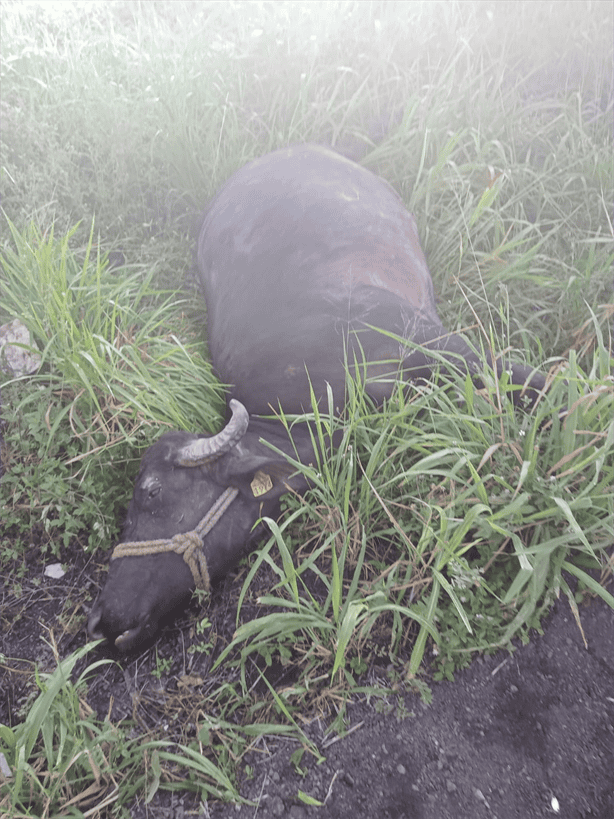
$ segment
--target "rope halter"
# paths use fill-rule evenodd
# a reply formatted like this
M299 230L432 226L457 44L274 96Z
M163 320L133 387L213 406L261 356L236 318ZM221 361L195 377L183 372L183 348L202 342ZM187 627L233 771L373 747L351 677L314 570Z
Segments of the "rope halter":
M218 498L194 530L186 533L180 533L168 539L151 540L121 543L116 546L111 556L111 561L121 557L150 555L172 551L182 556L192 573L196 587L209 591L210 583L206 559L204 552L204 539L215 525L238 494L238 489L229 486Z

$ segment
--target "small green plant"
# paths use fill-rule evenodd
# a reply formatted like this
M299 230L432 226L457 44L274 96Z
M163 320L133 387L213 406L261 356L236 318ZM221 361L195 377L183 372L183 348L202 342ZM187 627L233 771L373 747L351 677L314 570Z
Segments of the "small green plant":
M173 664L173 659L169 657L170 658L164 658L159 655L157 647L155 653L156 657L156 661L155 668L151 670L152 675L158 679L160 679L168 673Z
M197 653L202 654L210 654L214 644L211 640L207 641L204 640L198 643L194 643L187 648L188 654L193 654ZM206 617L201 617L195 625L195 631L198 636L202 636L205 632L211 628L212 624L210 620Z
M0 539L6 550L0 559L8 568L13 563L14 551L9 545L26 535L37 542L42 554L49 552L59 558L61 548L79 539L89 549L111 542L117 536L118 512L126 504L127 482L134 473L136 465L129 442L117 446L110 452L99 451L87 459L83 458L83 441L76 433L61 398L53 387L41 384L39 388L18 400L15 384L3 391L5 406L16 403L16 411L4 432L5 472L0 490L3 504L3 529ZM49 423L54 418L54 431L50 432Z

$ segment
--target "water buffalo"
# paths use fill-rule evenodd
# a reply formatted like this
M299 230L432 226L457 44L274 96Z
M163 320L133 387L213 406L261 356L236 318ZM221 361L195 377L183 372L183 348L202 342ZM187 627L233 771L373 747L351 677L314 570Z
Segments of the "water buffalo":
M392 188L369 171L327 149L308 145L281 150L257 159L235 173L214 198L205 217L198 244L198 269L207 307L209 344L213 363L222 381L230 385L232 418L219 434L211 437L183 432L167 432L145 453L119 545L113 553L106 585L93 606L88 626L91 637L105 637L124 653L140 647L155 638L162 620L186 602L196 584L204 587L224 574L259 534L254 525L262 515L276 516L280 497L290 488L302 492L307 482L261 440L305 463L314 457L310 435L299 424L293 427L291 440L279 420L255 417L281 408L288 414L310 410L310 388L318 401L331 389L336 407L343 408L347 365L360 364L366 391L378 403L391 394L395 380L428 377L434 365L431 350L476 374L482 364L463 338L446 332L437 315L431 278L419 241L416 223ZM544 377L524 366L505 364L513 383L532 401L545 385Z

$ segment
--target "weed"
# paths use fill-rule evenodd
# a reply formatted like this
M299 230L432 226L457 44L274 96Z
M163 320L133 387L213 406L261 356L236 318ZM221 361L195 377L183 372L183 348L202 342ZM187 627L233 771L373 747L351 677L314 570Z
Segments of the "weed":
M162 658L158 653L156 648L156 665L151 674L159 680L167 674L173 663L173 658Z
M159 788L174 789L175 777L166 773L178 767L186 771L186 781L182 783L184 789L194 789L204 796L240 799L230 780L222 770L204 756L187 747L178 747L175 752L167 741L128 739L124 728L96 718L86 703L86 678L110 660L101 660L89 665L74 684L69 679L78 661L93 649L94 643L90 643L61 662L52 674L36 678L40 693L30 708L24 722L13 728L0 724L0 745L11 774L0 786L0 806L8 815L35 816L51 816L71 805L75 811L114 806L120 807L141 789L147 791L149 801Z

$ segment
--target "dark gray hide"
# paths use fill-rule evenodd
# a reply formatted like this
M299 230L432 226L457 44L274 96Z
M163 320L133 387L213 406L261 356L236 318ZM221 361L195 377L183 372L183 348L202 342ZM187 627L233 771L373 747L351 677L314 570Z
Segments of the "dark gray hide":
M281 406L287 414L310 409L309 377L318 400L326 396L327 385L332 386L336 407L344 406L346 362L366 364L366 390L378 403L391 393L394 380L429 376L434 363L427 350L438 350L453 365L477 374L481 363L463 339L445 331L436 313L431 277L419 241L415 221L391 187L365 169L325 148L304 146L274 152L245 166L227 181L208 208L199 239L198 264L207 307L209 344L213 363L222 381L231 385L230 396L242 402L250 414L267 414ZM314 457L306 431L294 426L292 443L278 422L252 418L243 437L209 466L181 466L177 453L196 435L168 432L145 454L121 542L155 539L191 531L228 486L238 487L239 495L206 538L204 547L212 581L222 576L258 536L250 530L261 515L274 516L287 483L300 492L307 487L302 477L289 478L290 468L258 439L263 438L305 463ZM195 582L181 556L169 553L145 557L123 557L112 561L107 582L92 611L88 627L92 637L106 636L125 652L139 647L157 635L160 621L187 601ZM523 366L506 364L514 384L527 385L527 404L545 385L544 377ZM255 473L271 475L271 489L256 498L251 490Z

